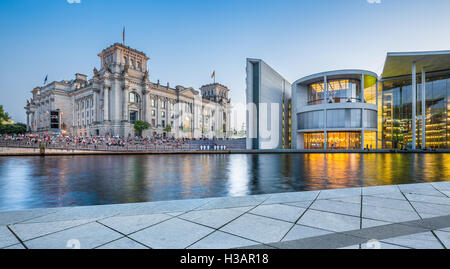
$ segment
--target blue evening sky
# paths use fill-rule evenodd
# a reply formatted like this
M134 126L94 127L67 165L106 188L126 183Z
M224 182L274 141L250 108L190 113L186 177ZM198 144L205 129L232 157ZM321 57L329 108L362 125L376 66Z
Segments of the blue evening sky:
M450 50L450 0L382 0L377 5L376 0L225 0L83 0L79 3L67 3L75 0L1 0L0 5L0 102L16 121L26 122L24 107L34 87L42 84L47 73L50 81L72 79L77 72L88 74L90 79L94 67L99 68L98 52L115 42L121 42L123 25L126 27L126 44L144 52L151 58L148 65L151 81L160 80L163 84L191 86L197 89L202 85L211 82L210 74L216 69L216 81L226 85L230 88L233 103L245 102L245 61L247 57L261 58L291 82L305 75L335 69L358 68L381 72L387 51Z

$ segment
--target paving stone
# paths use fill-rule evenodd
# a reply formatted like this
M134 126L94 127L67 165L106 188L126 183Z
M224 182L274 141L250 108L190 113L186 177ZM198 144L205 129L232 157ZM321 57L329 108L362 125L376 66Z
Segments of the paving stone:
M167 213L173 212L188 211L193 210L203 205L207 204L210 200L210 197L205 199L189 199L185 200L163 201L142 203L138 206L129 210L120 213L120 216L141 215L145 215Z
M446 205L450 205L450 198L444 197L431 196L427 195L409 194L405 194L405 195L409 201L421 202L426 203L441 204Z
M153 226L128 236L132 239L142 243L147 246L157 249L184 249L214 231L213 229L180 219L175 218Z
M400 191L400 190L397 185L386 185L384 186L379 186L363 187L362 190L362 194L365 195L373 195L391 193L397 193L401 194Z
M421 216L422 218L426 218L440 216L450 215L450 206L448 205L444 205L428 203L416 202L410 202L413 206Z
M450 181L446 181L442 182L434 182L430 184L437 189L441 191L450 191Z
M54 222L34 223L24 223L12 225L10 227L14 232L22 241L26 241L34 238L50 234L81 225L91 222L95 221L95 219L82 219L84 220L61 221Z
M401 210L413 211L414 209L408 201L404 200L400 200L377 197L365 196L363 198L363 211L366 205L367 206L371 206L385 208Z
M301 225L294 225L287 235L281 240L284 241L288 241L306 238L319 236L332 233L332 232L320 229L305 226Z
M151 215L124 216L117 216L104 219L100 220L99 222L104 224L109 227L121 233L126 234L130 234L139 230L146 228L150 226L164 221L172 217L165 214L153 214Z
M418 183L416 184L411 184L399 185L400 190L404 193L410 193L426 195L432 195L442 197L446 197L442 193L437 190L429 183Z
M392 223L394 224L389 224L376 226L355 230L345 232L346 234L354 236L360 238L365 238L366 241L375 239L378 240L400 236L421 233L429 230L421 227L405 225L397 223Z
M186 213L187 212L181 211L179 212L166 212L165 214L175 217Z
M119 239L101 246L96 249L147 249L149 248L132 240L128 238L124 237Z
M401 210L388 208L384 207L379 207L371 206L365 205L367 206L363 206L362 213L363 218L367 218L371 219L384 221L389 222L401 222L415 220L420 219L419 215L415 211L411 210Z
M361 195L361 188L357 187L359 188L336 189L330 190L325 190L321 191L317 199L329 199L346 197L351 196L356 196Z
M311 207L309 208L318 210L331 212L336 213L350 215L354 216L359 217L361 213L361 204L342 202L338 201L326 200L317 200L311 205Z
M360 244L362 239L357 237L341 233L331 233L320 236L301 239L297 240L285 241L274 243L269 244L269 246L282 249L338 249L344 247Z
M310 209L305 213L299 221L298 224L301 224L312 227L315 227L326 230L339 232L358 229L360 228L360 218L356 217L338 214L327 212L318 211Z
M8 225L17 223L21 222L46 215L53 213L57 211L57 209L50 208L48 209L32 209L28 210L10 211L4 211L0 212L0 225Z
M15 250L22 249L22 250L26 248L21 244L16 244L5 248L2 248L6 250L7 249Z
M397 200L407 201L404 195L400 192L392 192L390 193L377 194L369 195L365 195L365 197L374 197L385 198Z
M434 231L435 234L444 245L446 249L450 249L450 232L442 231Z
M79 247L82 249L91 249L120 238L122 235L98 223L94 222L55 233L24 242L27 247L31 249L70 249L79 242Z
M424 218L420 220L410 221L400 223L403 225L405 225L417 227L424 228L428 230L437 230L448 227L450 226L450 215L447 215L443 216L435 216L428 218Z
M341 197L329 199L328 200L332 201L336 201L348 203L361 204L361 195L357 195L355 196Z
M392 244L390 244L382 242L378 242L376 243L367 243L361 244L361 249L409 249L409 248Z
M208 203L196 209L197 210L217 209L224 208L242 207L251 206L255 206L261 203L269 197L269 195L252 195L254 196L233 197L229 197L213 198L212 197Z
M285 203L300 202L308 201L312 201L317 197L320 192L318 191L309 191L305 192L292 192L284 193L272 194L269 199L265 200L263 204Z
M0 248L4 248L18 243L20 242L17 239L6 226L0 226Z
M338 248L341 249L360 249L360 245L354 245L350 246Z
M109 205L87 206L73 207L63 208L54 213L50 214L23 222L24 223L36 223L49 222L66 221L88 219L100 219L116 215L122 212L125 212L134 208L138 206L138 204L121 204L117 205Z
M383 242L394 244L406 247L417 249L442 249L443 247L442 246L436 238L431 232L423 232L425 233L414 234L402 236L386 239L383 240Z
M187 213L180 216L182 219L205 225L217 229L221 227L244 213L253 207L239 207L237 208L215 209L191 211Z
M441 231L450 232L450 227L448 228L444 228L438 229ZM449 223L449 225L450 225L450 224Z
M362 218L362 229L367 228L379 226L390 224L392 223L388 222L376 220Z
M216 231L189 247L189 249L223 249L238 248L247 246L251 246L257 244L256 242L249 240L233 235L219 231Z
M283 237L294 224L282 221L254 215L249 214L245 214L222 228L220 230L262 243L268 243L280 241Z
M253 250L268 249L277 249L274 247L262 244L257 244L259 245L255 245L240 247L235 249L249 249Z
M309 207L311 205L313 201L312 200L310 201L306 201L296 202L282 203L290 206L300 207L301 208L305 208L305 209Z
M261 205L257 207L250 211L250 213L260 215L290 222L296 222L299 218L305 211L306 209L287 205L277 204L269 204L267 205Z

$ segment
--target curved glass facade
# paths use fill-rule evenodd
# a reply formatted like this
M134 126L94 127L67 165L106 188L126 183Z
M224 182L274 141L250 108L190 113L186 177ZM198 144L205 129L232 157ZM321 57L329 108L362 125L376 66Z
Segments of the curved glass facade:
M297 119L297 129L301 130L308 129L321 129L325 128L325 123L324 112L323 110L319 110L317 111L313 111L301 113L298 114Z
M345 79L335 80L327 81L327 103L342 103L357 102L361 102L361 85L360 81L356 80Z
M297 136L295 141L297 149L348 149L377 148L377 134L378 120L377 113L378 79L376 74L366 70L337 70L309 76L299 80L296 85L298 91L296 128Z
M325 92L324 83L322 82L317 82L319 83L315 83L308 85L308 105L312 105L323 104L324 102Z
M377 78L373 76L368 75L364 75L364 103L376 104L376 102Z
M308 85L308 104L311 105L320 104L324 103L325 98L328 103L342 103L357 102L361 102L361 83L359 80L349 79L340 79L336 80L331 80L327 81L327 88L324 87L324 82L318 82Z
M354 128L358 129L363 127L368 128L377 129L377 111L373 110L365 109L364 112L364 117L362 117L363 109L357 108L345 108L343 109L330 109L326 110L326 123L324 115L325 115L324 110L311 111L307 112L299 113L297 116L297 129L300 130L316 129L333 128Z

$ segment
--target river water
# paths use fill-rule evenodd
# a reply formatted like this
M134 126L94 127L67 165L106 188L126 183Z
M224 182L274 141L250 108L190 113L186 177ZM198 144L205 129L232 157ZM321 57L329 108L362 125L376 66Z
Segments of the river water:
M0 157L0 210L12 210L33 208L126 203L193 198L232 196L312 190L332 189L349 187L441 181L450 180L450 154L253 154L209 155L186 154L174 155L135 155L27 157Z

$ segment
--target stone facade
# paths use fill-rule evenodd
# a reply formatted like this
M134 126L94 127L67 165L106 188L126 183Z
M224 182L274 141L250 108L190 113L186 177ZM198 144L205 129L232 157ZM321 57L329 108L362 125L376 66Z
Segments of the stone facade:
M229 90L226 86L216 83L202 86L199 91L189 87L178 86L171 88L169 84L165 85L160 85L159 81L155 83L149 81L149 74L146 68L149 59L144 53L118 43L105 49L98 55L101 60L101 70L94 69L92 78L88 80L87 76L82 74L76 74L73 81L55 81L43 87L37 87L32 90L33 97L28 101L26 107L28 131L37 133L58 132L80 136L99 135L117 135L121 136L136 135L132 124L137 120L142 120L150 123L150 129L143 131L142 136L149 136L157 134L167 136L194 138L204 137L213 138L223 138L228 137L230 108ZM59 111L59 128L50 128L50 117L51 111Z

